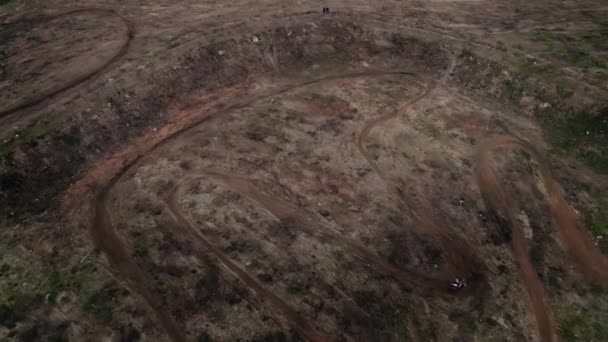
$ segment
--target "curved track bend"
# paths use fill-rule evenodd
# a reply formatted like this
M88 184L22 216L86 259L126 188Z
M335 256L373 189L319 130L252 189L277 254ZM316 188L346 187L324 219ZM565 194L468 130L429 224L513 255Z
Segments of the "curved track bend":
M83 74L47 90L28 98L22 100L6 108L0 110L0 118L8 116L20 111L33 107L70 89L88 80L101 73L114 63L123 57L128 51L135 32L133 25L124 17L113 10L96 8L81 8L50 16L42 19L42 22L49 22L61 18L77 14L96 14L102 16L110 16L117 17L123 23L125 30L120 48L108 59L104 61L91 71Z
M491 157L495 149L502 147L509 147L522 149L529 153L538 165L538 169L547 195L552 217L559 229L561 239L583 271L587 275L593 280L608 287L608 260L596 246L583 230L579 220L564 198L562 187L554 179L547 163L531 144L511 136L498 136L482 142L479 146L477 158L477 179L482 196L487 206L508 222L512 230L513 252L518 263L521 277L527 290L532 309L535 315L540 335L543 341L557 341L554 319L546 300L544 288L529 257L529 247L520 222L516 217L512 201L498 181L499 177L492 166Z
M153 310L167 333L175 341L183 341L184 337L178 325L160 304L148 282L146 276L131 258L120 238L116 235L108 209L108 198L111 190L124 174L141 163L145 157L158 148L210 118L242 108L246 107L259 100L305 86L327 81L364 77L373 77L389 75L413 75L406 71L390 70L388 71L368 71L334 75L283 87L267 93L251 97L197 119L179 128L168 134L161 140L142 147L132 159L121 168L117 168L120 163L110 162L116 168L114 177L100 189L94 200L94 213L91 228L92 237L95 243L108 257L117 270L140 295ZM300 332L308 329L308 325L293 315L288 321L293 324L295 329ZM397 278L409 284L416 283L415 280L410 279L401 272L397 274ZM427 282L434 284L434 288L441 287L438 280L419 280L421 286ZM282 306L281 301L271 297L265 297L276 305ZM308 333L309 337L322 340L323 336L319 334ZM79 181L87 185L95 181L85 177ZM391 268L385 268L388 273L398 272L395 268L386 263ZM372 259L370 251L361 252L359 253L367 255L366 259ZM295 310L283 307L283 313L295 312ZM129 160L129 156L119 154L121 160ZM263 290L252 288L255 293L264 294ZM90 173L94 179L96 174L95 170ZM239 275L234 267L231 271ZM448 288L443 282L443 289Z
M568 206L563 197L561 188L553 179L547 166L533 148L526 143L511 137L500 137L481 145L478 156L477 177L486 204L508 219L513 228L514 252L519 263L523 280L530 296L542 339L548 341L555 340L555 330L552 316L544 300L544 290L527 256L527 245L506 195L497 184L498 177L490 165L490 154L496 146L515 146L528 150L539 163L544 184L549 194L553 217L559 225L562 238L585 272L603 284L608 284L607 260L582 231L575 214ZM234 175L207 172L204 176L223 184L273 213L278 218L288 218L298 221L304 233L330 239L341 245L359 260L371 266L378 271L408 285L443 292L449 290L449 280L455 275L466 276L474 256L473 250L464 238L446 232L431 220L427 210L405 203L404 199L398 199L418 225L427 233L439 238L448 256L452 269L434 277L396 268L364 247L317 223L294 206L262 193L250 180ZM198 117L181 127L176 127L162 139L144 146L133 155L131 161L121 168L118 163L114 163L115 176L101 189L95 199L92 236L96 243L108 256L119 272L154 311L169 336L176 341L184 340L182 333L173 319L159 303L144 274L131 258L114 230L108 210L108 194L126 172L138 166L146 156L202 122L216 116L249 106L259 100L305 86L333 80L401 74L416 76L406 71L368 71L330 76L287 86L254 96L237 100L233 105L222 107L202 117ZM209 256L243 281L260 297L271 304L288 322L295 330L308 339L318 341L327 340L327 336L317 330L282 300L268 291L251 276L213 246L180 211L176 191L170 195L168 206L178 223L198 245L201 255ZM426 97L436 85L430 82L422 94L398 107L395 111L369 120L365 123L356 143L360 152L388 189L393 191L389 181L364 146L364 142L373 128L396 116L413 104ZM128 156L121 155L120 159L129 160Z

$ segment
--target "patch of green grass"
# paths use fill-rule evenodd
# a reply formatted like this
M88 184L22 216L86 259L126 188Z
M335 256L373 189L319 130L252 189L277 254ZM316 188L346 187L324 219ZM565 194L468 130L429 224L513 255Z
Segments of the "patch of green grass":
M560 334L564 341L570 342L571 341L591 341L592 335L593 337L591 328L586 320L580 315L571 315L562 321L560 325Z
M10 265L6 264L2 264L0 267L0 277L7 276L8 276L11 268Z
M123 326L120 328L122 339L121 337L121 341L127 342L131 342L138 341L141 339L141 334L130 322L127 326Z
M408 332L406 324L407 316L399 311L394 311L391 316L390 313L382 322L382 336L386 337L386 340L399 341L404 341L408 340Z
M145 234L139 230L135 230L130 232L130 234L133 239L133 257L146 257L148 254L148 241Z
M527 77L534 74L545 74L552 71L554 69L549 65L543 64L539 64L535 58L529 57L528 58L516 60L511 65L514 71L515 71L523 77Z
M473 56L473 52L468 48L466 47L461 50L460 58L461 57L469 57Z
M499 40L498 42L497 40L496 47L497 49L504 52L507 51L507 47L505 43L504 42Z
M522 159L527 162L531 161L531 156L527 151L523 150L517 150L517 155L521 156Z
M603 120L607 120L607 117L599 115L593 116L585 112L579 112L572 115L569 119L560 122L554 121L549 117L541 118L546 124L549 139L557 152L572 154L597 173L602 174L608 174L608 139L607 132L602 131Z
M601 237L598 244L601 249L608 254L608 198L604 195L597 191L592 191L591 194L597 204L594 208L586 207L579 208L585 225L594 237Z
M39 307L44 301L43 296L29 288L25 288L21 286L21 282L16 282L4 287L0 300L0 326L4 326L11 329L18 323L26 318L33 309Z
M535 31L532 35L533 40L544 43L548 51L556 58L585 71L594 68L604 69L608 68L608 61L604 58L598 57L592 53L596 48L601 46L602 43L597 41L602 39L602 33L605 29L605 26L600 26L597 31L588 32L575 37L564 34L558 34L546 31Z
M17 132L7 141L0 146L0 157L8 157L16 147L20 145L32 142L42 137L46 134L58 124L58 116L53 113L48 113L33 124L19 132Z
M488 326L492 327L496 327L498 324L498 322L492 318L486 318L486 320L485 321Z
M608 338L608 325L604 322L591 319L580 314L573 314L566 317L560 323L560 327L559 331L562 338L565 342L576 341L587 341L591 342L596 341L606 341Z
M197 338L197 342L211 342L212 340L211 336L206 332L202 332Z
M562 78L557 81L556 86L556 91L558 95L562 98L567 98L573 95L576 89L576 84L573 82L565 78Z
M592 323L592 328L596 337L599 341L608 341L608 325L603 323L597 322Z
M115 306L116 298L120 292L118 288L106 287L97 292L87 296L82 305L82 310L86 312L90 313L98 317L102 320L108 322L112 322L113 318L113 307Z
M340 265L344 263L345 261L345 259L344 254L342 250L336 250L331 253L336 263Z
M500 275L505 275L509 274L509 270L507 266L503 264L499 264L497 268L499 276Z
M49 301L53 301L56 297L62 290L64 286L59 274L57 271L52 271L42 283L40 289Z
M505 97L514 102L518 102L523 94L523 90L522 87L518 86L511 80L508 80L508 79L503 81L503 86L502 90Z
M14 0L0 0L0 6L2 6L6 5Z
M608 37L608 21L605 21L598 24L598 28L597 32L598 32L600 36L604 37Z
M196 282L196 298L201 302L207 302L214 298L218 294L220 290L220 278L219 271L216 267L212 267Z
M294 279L290 281L289 282L286 289L288 293L293 295L302 294L306 293L308 291L309 287L307 284L297 279Z

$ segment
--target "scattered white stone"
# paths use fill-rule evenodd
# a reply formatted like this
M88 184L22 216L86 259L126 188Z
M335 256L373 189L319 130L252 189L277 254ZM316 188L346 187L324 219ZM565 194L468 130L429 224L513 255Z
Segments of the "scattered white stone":
M225 53L225 51L223 50L219 50L218 53L218 55L223 56Z
M254 43L258 43L260 42L260 38L256 37L258 36L253 36L252 38L252 42Z
M540 107L542 109L546 109L551 107L551 105L549 103L545 102L541 104Z

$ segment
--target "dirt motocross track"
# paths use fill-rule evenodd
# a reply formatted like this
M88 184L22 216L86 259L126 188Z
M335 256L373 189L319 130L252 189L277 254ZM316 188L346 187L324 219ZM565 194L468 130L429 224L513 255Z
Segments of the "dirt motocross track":
M600 240L581 210L593 191L608 191L606 179L571 157L553 154L541 116L547 111L564 112L582 104L598 107L608 91L600 73L583 73L522 40L516 49L496 47L496 37L572 23L573 30L592 27L605 8L591 1L575 8L546 2L527 4L445 1L369 4L356 1L331 4L332 14L320 15L316 3L280 4L271 12L267 3L214 5L203 2L125 3L99 8L16 4L3 14L3 36L15 53L4 56L1 119L4 140L0 198L7 220L0 257L9 268L0 285L7 294L0 307L0 338L39 339L56 331L69 339L185 340L388 340L602 340L608 331L601 323L608 314L608 262ZM520 58L534 61L532 68L549 63L556 72L533 83L514 67ZM564 76L584 90L564 102L562 96L537 90ZM28 52L44 61L40 64L24 57ZM555 6L553 17L540 14ZM463 280L466 286L454 287L454 280ZM34 272L40 279L20 278Z

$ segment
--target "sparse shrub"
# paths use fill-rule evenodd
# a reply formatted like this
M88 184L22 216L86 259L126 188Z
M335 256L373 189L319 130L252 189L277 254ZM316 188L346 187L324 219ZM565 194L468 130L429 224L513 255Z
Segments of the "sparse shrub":
M130 324L129 325L121 327L121 336L120 341L123 342L135 342L140 340L141 339L141 335L139 331L134 327Z
M208 301L218 293L220 284L219 271L216 267L211 267L196 284L196 296L198 301Z
M501 51L507 51L507 48L504 42L499 40L496 44L496 48Z
M113 319L113 307L115 302L115 298L119 293L119 289L111 287L106 287L95 293L89 296L84 302L82 306L82 309L87 312L91 313L98 317L102 320L110 323Z
M468 57L473 56L473 52L468 48L464 47L461 51L460 57Z

